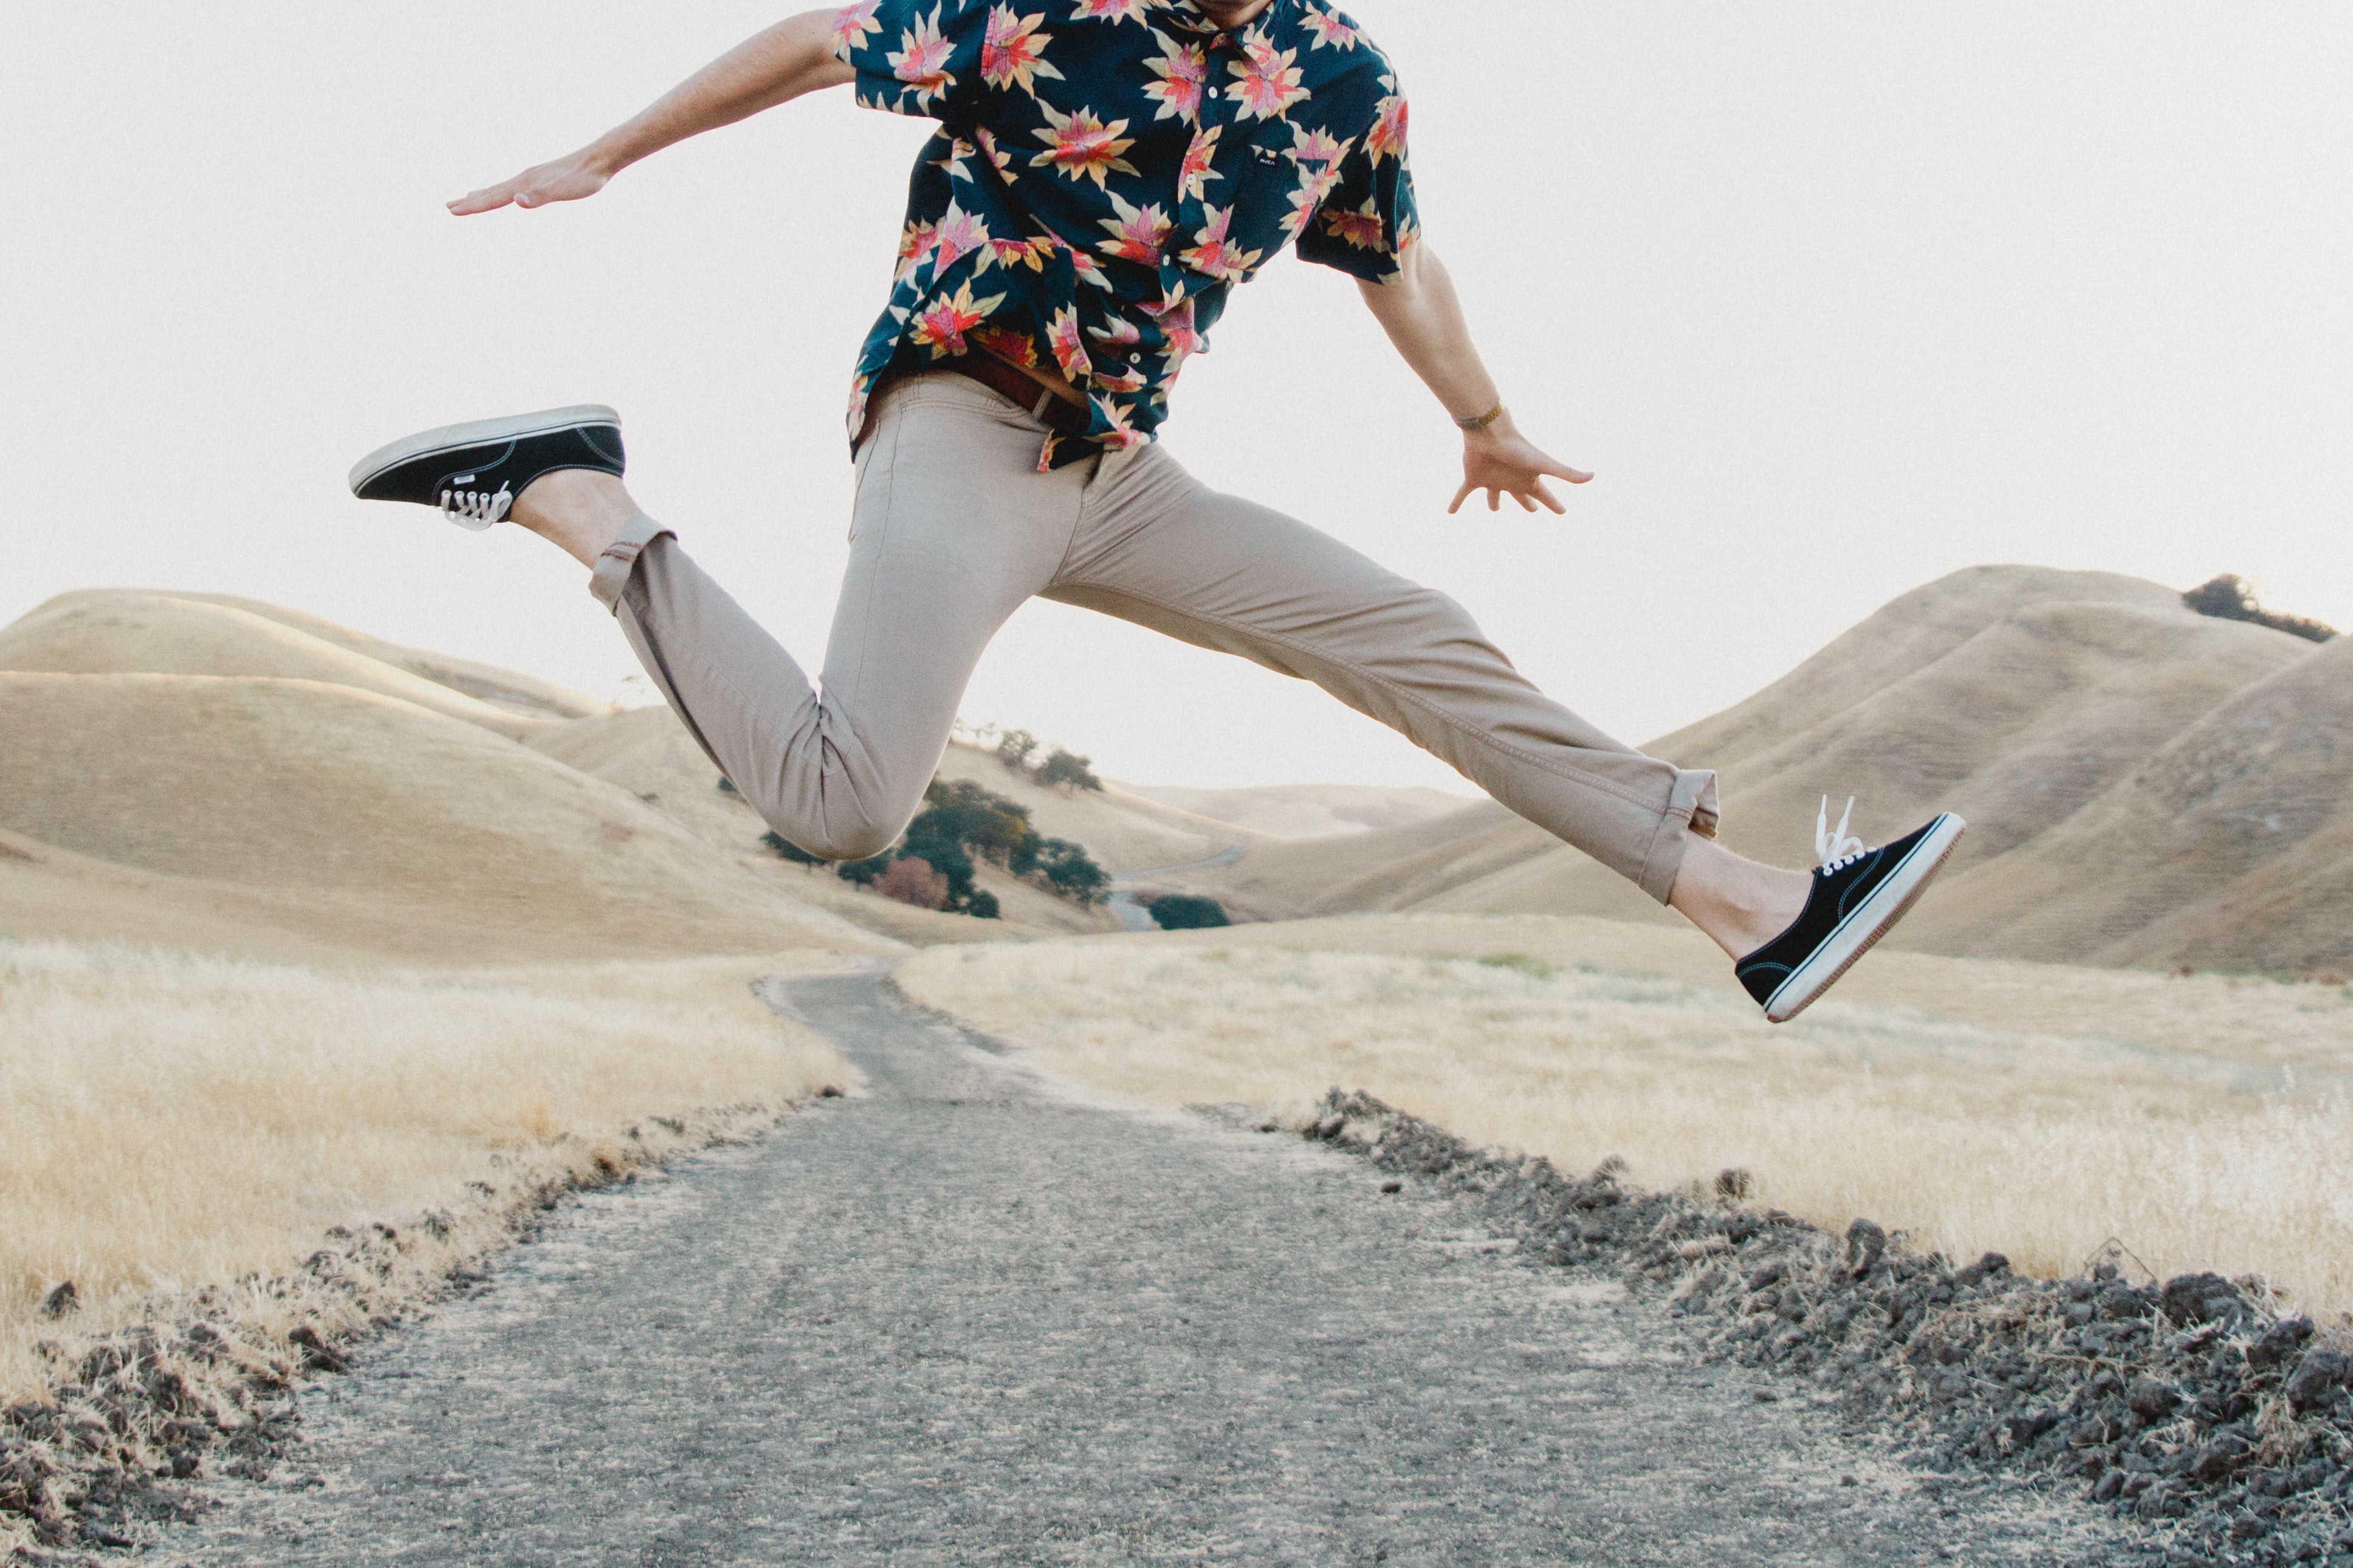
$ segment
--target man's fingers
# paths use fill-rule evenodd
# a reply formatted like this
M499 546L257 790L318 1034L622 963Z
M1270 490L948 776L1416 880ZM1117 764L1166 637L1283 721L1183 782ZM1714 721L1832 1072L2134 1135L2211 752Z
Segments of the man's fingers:
M1566 514L1565 505L1545 482L1542 475L1550 474L1580 484L1592 476L1555 465L1515 479L1466 479L1447 508L1448 516L1455 515L1469 498L1483 490L1490 512L1500 512L1503 497L1507 495L1525 511L1533 514L1541 508L1559 516Z
M1582 484L1589 481L1593 477L1592 472L1577 469L1561 464L1554 463L1544 468L1541 472L1565 480L1573 484Z
M468 216L498 209L510 204L515 197L511 184L502 184L476 191L448 204L448 210L458 216Z
M566 197L563 194L569 182L568 172L560 164L536 166L503 183L474 192L448 205L449 211L461 216L494 210L511 205L529 210Z

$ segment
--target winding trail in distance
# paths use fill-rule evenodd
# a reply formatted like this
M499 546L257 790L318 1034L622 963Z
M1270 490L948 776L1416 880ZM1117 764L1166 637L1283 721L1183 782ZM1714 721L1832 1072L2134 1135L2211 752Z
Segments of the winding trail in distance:
M1148 931L1158 929L1149 911L1128 889L1139 884L1147 885L1156 879L1185 873L1226 868L1240 861L1247 847L1238 844L1212 857L1186 864L1113 874L1111 879L1114 888L1108 903L1128 931Z
M866 1075L866 1093L810 1108L757 1143L684 1163L668 1183L581 1196L495 1266L491 1285L358 1352L354 1372L306 1393L302 1446L268 1484L219 1483L217 1512L168 1537L146 1560L185 1564L863 1564L1194 1563L1398 1564L2104 1563L2117 1550L2101 1518L2021 1489L1919 1476L1843 1437L1801 1387L1686 1359L1671 1322L1611 1280L1525 1264L1419 1183L1389 1196L1363 1163L1208 1115L1155 1116L1080 1104L907 1003L872 970L774 984L779 1002L836 1041Z

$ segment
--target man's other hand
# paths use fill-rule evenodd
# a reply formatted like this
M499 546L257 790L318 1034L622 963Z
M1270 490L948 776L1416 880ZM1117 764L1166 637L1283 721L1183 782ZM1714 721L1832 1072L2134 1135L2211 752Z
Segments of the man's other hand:
M1517 433L1506 414L1485 430L1466 434L1463 458L1464 481L1447 510L1452 516L1473 493L1485 490L1490 511L1499 510L1502 496L1509 494L1527 511L1535 511L1538 503L1557 515L1566 510L1544 481L1548 476L1578 485L1591 480L1592 473L1573 468L1551 458Z
M550 203L582 199L600 192L612 177L612 170L587 149L533 168L507 181L478 190L448 204L448 209L457 216L469 216L512 205L532 209Z

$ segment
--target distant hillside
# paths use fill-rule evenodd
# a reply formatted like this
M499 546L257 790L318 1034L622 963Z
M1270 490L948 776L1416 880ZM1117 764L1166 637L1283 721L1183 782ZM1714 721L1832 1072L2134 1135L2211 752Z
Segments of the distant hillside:
M1008 768L989 751L960 742L950 745L938 768L939 776L971 781L1029 807L1038 830L1046 835L1082 844L1113 874L1186 864L1215 857L1240 844L1260 841L1261 836L1246 828L1162 804L1112 784L1098 791L1042 787Z
M1404 827L1464 808L1472 797L1431 788L1336 784L1316 784L1208 789L1130 784L1124 787L1134 794L1181 810L1276 837L1307 839L1354 835L1385 828Z
M1932 951L2116 963L2158 961L2284 969L2353 962L2353 904L2346 901L2342 804L2353 791L2348 643L2319 645L2261 626L2194 615L2173 589L2113 574L1994 566L1958 573L1897 599L1754 697L1645 749L1722 774L1726 844L1784 865L1808 864L1818 801L1858 796L1854 830L1878 842L1947 807L1972 823L1952 871L1898 940ZM1267 917L1372 910L1603 915L1672 920L1593 862L1493 806L1474 806L1436 820L1340 840L1251 849L1239 863L1187 882Z
M978 873L1006 918L987 922L903 905L777 858L760 843L766 830L665 708L623 711L530 677L391 644L294 611L224 596L91 590L60 596L0 630L0 931L15 935L109 936L272 957L524 958L813 947L876 952L914 943L1118 929L1115 916L1053 897L990 867ZM1115 790L1071 795L1036 786L972 748L953 747L942 768L1027 804L1042 832L1082 844L1113 870L1192 862L1253 839L1252 834Z
M574 718L609 711L610 706L533 677L396 645L294 610L227 595L88 589L58 595L0 631L0 668L61 673L153 673L321 679L393 696L501 731L525 728L500 723L502 715L531 721Z
M57 598L0 631L0 929L18 935L114 936L278 956L526 957L824 946L844 951L1108 929L1111 919L984 868L1007 918L993 923L902 906L780 860L760 847L765 828L664 709L622 712L533 678L399 647L282 608L219 596L93 590ZM1858 796L1853 830L1877 842L1948 807L1973 825L1950 872L1895 940L1940 953L2301 972L2353 968L2353 640L2316 644L2258 624L2193 614L2169 588L2111 574L1992 566L1956 574L1894 601L1763 691L1647 749L1722 774L1726 843L1786 866L1809 862L1816 803ZM1600 868L1490 802L1461 803L1439 792L1302 788L1227 791L1042 789L977 748L951 746L940 771L1019 800L1042 833L1082 844L1108 868L1214 897L1239 918L1280 919L1378 910L1672 919Z
M1914 943L1933 950L2115 963L2169 963L2293 972L2353 966L2353 640L2339 638L2241 691L2200 718L2080 813L1970 872L1924 910Z

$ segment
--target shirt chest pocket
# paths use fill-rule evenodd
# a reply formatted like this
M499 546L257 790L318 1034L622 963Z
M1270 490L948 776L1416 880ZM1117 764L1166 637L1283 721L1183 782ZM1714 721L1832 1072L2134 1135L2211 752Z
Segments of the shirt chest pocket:
M1292 155L1287 139L1254 142L1244 148L1231 165L1238 178L1232 195L1232 237L1242 248L1271 253L1291 238L1301 220L1302 201L1311 197L1321 184L1324 164L1319 161L1300 162ZM1208 199L1214 204L1218 198L1214 184Z

